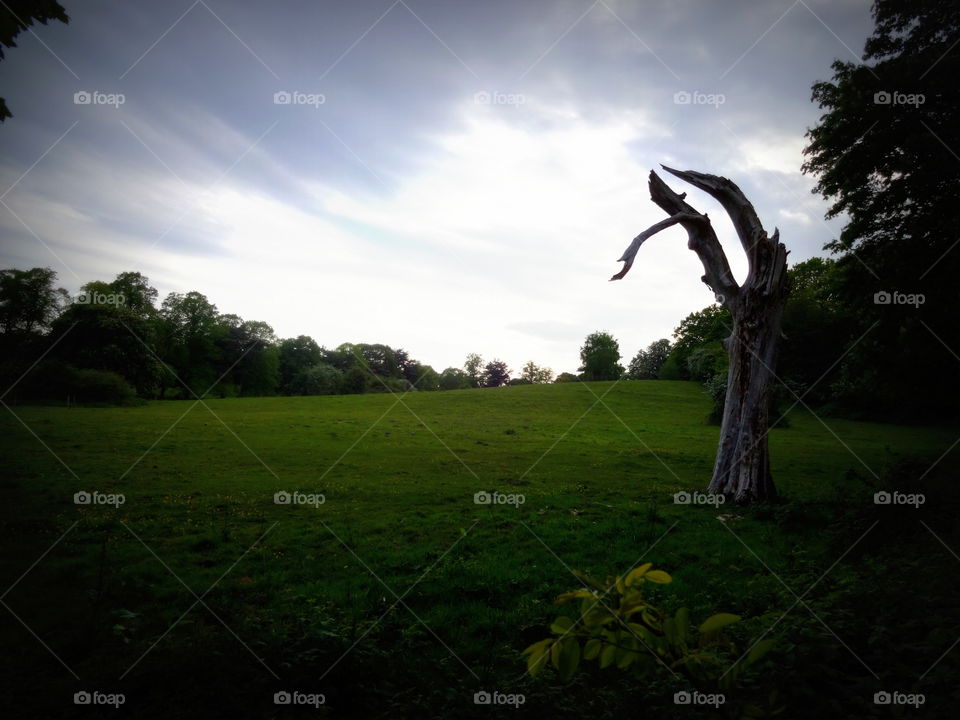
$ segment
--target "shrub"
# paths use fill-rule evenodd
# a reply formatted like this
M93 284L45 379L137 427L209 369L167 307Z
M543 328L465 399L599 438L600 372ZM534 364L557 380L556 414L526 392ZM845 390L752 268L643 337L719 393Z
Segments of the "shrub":
M121 376L113 372L89 369L79 369L59 361L52 360L41 363L29 373L22 383L22 390L17 400L59 404L70 404L74 403L89 404L127 405L136 402L136 393L130 384Z
M690 378L694 380L706 381L719 374L725 375L729 365L728 356L720 342L714 342L694 349L686 359L686 367Z
M740 619L736 614L716 613L693 629L687 608L680 608L671 617L644 598L643 588L648 583L665 585L673 580L664 570L652 569L652 563L645 563L622 576L602 584L582 573L577 574L586 587L561 594L555 601L559 604L580 601L578 617L558 616L550 626L553 637L536 642L524 650L529 674L533 677L550 663L558 672L562 680L571 680L582 661L597 662L601 669L613 667L630 672L640 680L667 669L686 676L698 689L714 689L726 692L734 690L747 671L769 652L775 641L769 637L751 645L748 652L741 654L722 630Z
M112 372L86 369L75 371L73 395L78 403L102 403L114 405L124 405L132 403L136 397L133 388L119 375Z
M748 671L768 653L776 642L770 637L750 645L747 652L740 652L723 630L741 618L730 613L716 613L694 628L685 607L670 616L648 602L643 593L645 583L668 584L673 579L665 571L652 569L654 563L645 563L622 576L602 584L582 573L576 574L588 586L564 593L557 598L558 604L580 601L578 618L561 615L549 626L553 636L535 643L522 652L527 658L527 671L532 677L551 664L565 682L572 678L582 662L596 662L601 669L614 667L631 673L648 685L654 672L666 671L685 676L699 690L715 690L733 694ZM744 704L743 712L750 717L770 717L780 714L775 692L765 695L764 701Z
M340 389L342 381L342 373L331 365L324 363L319 363L302 370L296 374L290 384L290 393L298 395L327 395L337 393Z
M727 389L727 372L715 374L708 379L703 384L705 392L712 401L712 407L710 413L707 418L708 423L712 425L720 425L722 421Z

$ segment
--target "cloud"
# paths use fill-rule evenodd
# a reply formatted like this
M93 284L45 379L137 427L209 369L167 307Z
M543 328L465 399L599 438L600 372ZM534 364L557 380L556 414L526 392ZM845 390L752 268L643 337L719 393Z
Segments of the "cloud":
M793 211L786 209L782 209L778 212L780 216L790 221L798 223L802 225L812 225L812 220L806 213Z
M823 223L824 202L809 193L813 180L799 174L804 128L816 121L808 89L846 49L807 11L798 5L725 76L719 77L783 12L741 0L720 6L687 0L638 4L606 0L574 24L589 6L573 2L496 2L470 4L422 2L413 7L429 29L399 5L370 30L382 11L363 4L283 4L280 10L247 4L219 12L236 36L198 7L120 81L116 79L177 18L160 4L77 14L69 28L43 27L37 31L82 78L82 87L123 91L128 101L119 109L78 107L69 102L79 83L37 43L26 42L10 57L30 73L13 73L9 89L18 116L6 124L0 178L7 184L38 163L4 200L50 249L0 206L5 241L0 266L52 265L70 285L136 268L148 274L161 291L205 291L222 310L270 322L281 336L309 333L325 344L374 340L400 346L441 370L474 350L520 367L529 358L558 370L574 370L585 333L604 327L619 338L626 358L713 300L683 231L675 227L648 241L625 281L608 283L630 238L664 216L647 198L647 173L661 163L726 175L741 184L768 229L781 219L793 262L816 254L841 222ZM856 46L870 24L866 3L809 4L844 42ZM742 250L723 211L705 194L668 178L699 209L710 214L737 278L747 272ZM281 89L323 93L328 101L319 107L274 106L273 93ZM724 92L725 103L714 106L674 103L676 91ZM79 122L51 152L43 154L74 120ZM249 51L261 57L280 78L273 77ZM495 93L521 101L499 103Z

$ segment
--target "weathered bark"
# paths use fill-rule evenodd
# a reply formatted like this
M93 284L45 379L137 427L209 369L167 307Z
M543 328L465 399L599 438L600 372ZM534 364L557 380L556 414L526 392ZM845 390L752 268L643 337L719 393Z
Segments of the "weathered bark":
M620 259L626 264L611 280L621 279L632 266L636 252L645 240L666 228L678 223L687 230L689 248L697 253L706 271L702 279L715 294L717 300L730 311L733 321L732 334L723 342L729 357L728 384L719 445L709 491L724 495L739 503L774 499L775 493L770 467L767 439L769 420L768 413L780 334L782 313L787 294L786 250L776 229L771 237L764 230L752 205L735 184L726 178L690 171L678 171L664 166L665 170L713 196L722 205L732 221L748 259L749 267L747 279L739 286L733 278L728 262L707 215L698 212L685 202L685 194L677 194L651 170L649 182L651 199L671 216L637 236Z

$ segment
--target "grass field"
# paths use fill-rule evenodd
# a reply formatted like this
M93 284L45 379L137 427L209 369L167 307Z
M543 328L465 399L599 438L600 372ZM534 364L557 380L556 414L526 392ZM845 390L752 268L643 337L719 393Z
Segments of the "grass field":
M291 709L273 704L275 690L323 693L327 701L313 716L414 717L597 717L644 708L668 718L676 685L669 677L643 688L618 671L586 671L565 685L550 670L530 680L518 652L548 634L556 594L579 586L571 568L606 576L649 560L675 577L657 596L664 608L689 607L695 619L723 610L744 616L734 632L745 642L775 624L778 646L766 670L788 701L787 717L804 717L797 705L812 698L846 714L884 687L906 689L960 636L955 597L959 564L944 548L959 549L953 490L957 450L926 471L957 440L958 428L910 428L825 418L796 407L770 438L775 480L785 503L752 509L674 504L674 492L706 489L719 430L705 423L710 403L694 383L632 381L413 394L156 402L129 408L15 407L0 420L3 526L4 652L5 697L27 717L72 717L72 694L80 689L125 693L124 711L142 717L286 717ZM874 491L921 486L928 500L920 509L875 506ZM472 694L482 689L526 695L520 709L475 706ZM124 494L122 506L74 504L77 491ZM477 505L473 494L483 491L524 496L520 505ZM317 506L274 503L279 490L324 496ZM950 653L923 681L935 689L958 665ZM823 688L846 677L848 696ZM785 619L783 614L815 580L814 587ZM814 666L833 657L830 673Z

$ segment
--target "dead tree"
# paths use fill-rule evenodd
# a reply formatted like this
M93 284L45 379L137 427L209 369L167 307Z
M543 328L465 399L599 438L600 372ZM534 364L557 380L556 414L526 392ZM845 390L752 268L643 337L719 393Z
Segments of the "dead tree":
M732 221L749 262L748 276L742 285L738 285L731 273L728 261L707 215L700 213L684 201L687 194L677 194L652 170L649 179L650 198L670 216L646 230L635 238L620 259L625 265L611 280L622 279L632 266L638 249L648 238L673 225L681 225L688 233L688 247L698 254L704 268L703 281L714 293L718 302L729 310L733 323L731 335L723 341L729 360L728 383L717 454L709 491L722 494L739 503L773 499L776 495L770 469L767 438L769 422L769 401L773 383L783 308L787 297L786 252L777 230L768 238L752 205L735 183L726 178L692 171L679 171L663 166L665 170L709 194L721 204Z

